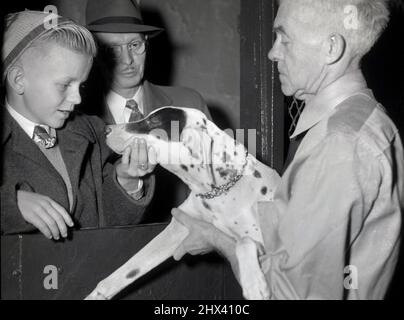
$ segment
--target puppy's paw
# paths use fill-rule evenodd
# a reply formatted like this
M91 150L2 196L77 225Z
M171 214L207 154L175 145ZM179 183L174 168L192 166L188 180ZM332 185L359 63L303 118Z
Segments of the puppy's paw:
M245 279L244 278L243 293L244 298L248 299L249 300L269 300L270 296L269 288L267 284L266 280L263 274L259 272L260 273L254 274L250 274L250 276Z
M94 290L91 294L87 296L84 300L108 300L104 295L96 290Z
M268 300L270 297L270 291L265 277L261 269L258 257L260 245L251 239L249 238L244 238L239 240L236 247L236 254L239 265L239 271L240 283L243 289L243 295L246 299L253 300Z
M97 286L85 299L86 300L109 300L108 296L107 298L106 289L104 283L101 281Z

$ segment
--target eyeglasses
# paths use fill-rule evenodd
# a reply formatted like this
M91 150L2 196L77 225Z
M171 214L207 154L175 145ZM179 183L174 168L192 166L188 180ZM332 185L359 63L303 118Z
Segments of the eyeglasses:
M128 52L134 55L142 55L146 50L146 45L147 41L145 40L137 40L126 44L118 45L105 45L101 47L108 52L113 58L117 59L121 57L124 45L128 48Z

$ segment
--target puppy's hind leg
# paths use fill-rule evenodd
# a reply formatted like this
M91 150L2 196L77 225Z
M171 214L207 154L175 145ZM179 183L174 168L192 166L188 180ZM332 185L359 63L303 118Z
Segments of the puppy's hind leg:
M250 238L245 237L237 242L236 251L236 256L238 261L240 282L243 292L244 297L249 300L268 300L270 297L269 288L264 275L261 269L258 257L259 250L256 242Z

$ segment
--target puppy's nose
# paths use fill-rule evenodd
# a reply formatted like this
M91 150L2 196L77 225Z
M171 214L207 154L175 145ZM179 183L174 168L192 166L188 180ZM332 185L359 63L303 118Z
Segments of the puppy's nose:
M108 136L112 131L112 129L108 126L106 126L104 130L105 137L106 136Z

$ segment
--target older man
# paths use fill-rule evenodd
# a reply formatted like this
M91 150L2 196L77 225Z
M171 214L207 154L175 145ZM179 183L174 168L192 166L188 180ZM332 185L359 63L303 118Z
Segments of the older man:
M100 55L97 61L105 81L104 99L99 103L93 99L83 102L85 112L98 115L108 124L122 123L139 120L154 110L164 106L170 106L189 107L199 109L210 117L206 104L200 94L194 90L186 88L160 86L152 84L144 78L145 72L148 41L162 31L162 29L148 25L143 22L139 8L134 0L88 0L86 14L86 25L98 41L100 48ZM153 216L149 222L163 219L168 217L171 208L182 203L188 193L187 187L176 177L158 168L156 175L156 189L153 202ZM140 163L147 157L144 144L139 144ZM142 177L146 182L150 180L150 176ZM154 187L154 183L146 183L142 185L149 185ZM94 90L99 96L99 87ZM145 167L150 171L150 165ZM139 189L143 188L141 183Z
M278 38L268 55L270 59L277 62L283 94L304 100L306 105L292 136L289 164L282 177L273 202L261 205L261 222L266 244L261 266L267 277L271 299L382 299L386 293L397 262L401 230L401 218L404 201L404 167L403 150L398 131L368 88L360 68L361 59L372 47L388 23L389 15L385 0L282 0L273 26ZM207 224L190 218L185 213L174 210L174 217L192 230L191 235L176 252L177 259L187 252L194 254L214 248L224 254L230 261L236 274L238 270L234 257L234 241Z

